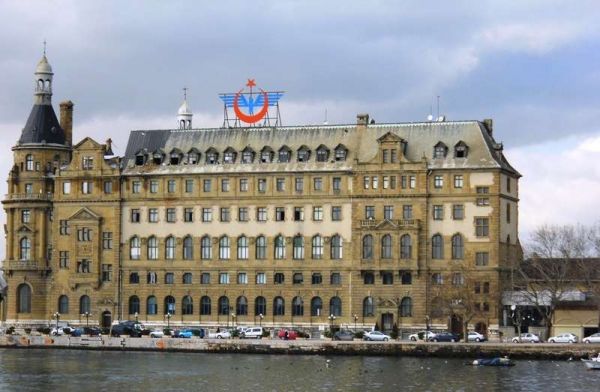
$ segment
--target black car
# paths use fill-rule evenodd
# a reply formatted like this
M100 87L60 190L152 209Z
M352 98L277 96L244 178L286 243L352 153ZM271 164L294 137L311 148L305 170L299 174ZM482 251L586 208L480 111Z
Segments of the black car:
M119 337L122 335L128 335L132 337L141 337L143 328L142 328L141 324L131 321L125 321L112 326L111 336L115 337Z
M458 342L459 340L459 336L455 334L447 332L441 332L443 333L438 333L435 335L429 338L430 343L431 342Z
M84 327L83 330L83 334L90 336L98 336L102 333L101 332L100 328L96 327Z

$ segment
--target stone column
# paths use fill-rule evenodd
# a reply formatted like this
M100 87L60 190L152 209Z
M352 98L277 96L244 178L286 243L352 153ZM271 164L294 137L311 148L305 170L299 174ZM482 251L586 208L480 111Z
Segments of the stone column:
M39 210L39 237L38 260L42 261L47 259L46 250L46 215L45 210Z

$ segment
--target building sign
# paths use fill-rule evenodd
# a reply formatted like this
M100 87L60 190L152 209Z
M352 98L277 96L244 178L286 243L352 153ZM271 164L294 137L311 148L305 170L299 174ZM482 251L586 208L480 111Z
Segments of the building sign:
M229 115L229 110L232 109L235 116L233 122L233 126L240 126L241 121L246 124L264 126L280 125L280 116L278 102L285 92L279 91L267 92L260 88L256 88L256 83L254 79L248 79L246 86L235 93L228 93L220 94L220 97L224 104L224 126L231 126ZM270 113L270 109L274 109L275 113Z

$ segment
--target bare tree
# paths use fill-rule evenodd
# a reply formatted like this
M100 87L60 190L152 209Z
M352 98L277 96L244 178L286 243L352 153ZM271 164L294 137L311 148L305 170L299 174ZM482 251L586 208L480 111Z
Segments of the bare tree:
M589 256L587 257L581 257L577 262L578 274L582 285L588 294L588 298L595 304L598 314L598 326L600 329L600 223L590 227L586 231L586 251L584 256Z

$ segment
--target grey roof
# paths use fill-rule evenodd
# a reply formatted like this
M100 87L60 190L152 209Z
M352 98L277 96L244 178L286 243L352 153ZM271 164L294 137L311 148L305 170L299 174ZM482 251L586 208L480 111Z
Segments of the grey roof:
M140 174L150 171L154 174L200 173L264 171L274 171L351 170L355 161L368 162L375 158L378 151L378 139L388 133L394 134L407 142L405 157L411 161L419 161L425 157L429 168L501 168L517 175L517 171L508 164L501 151L501 144L496 143L483 124L477 121L457 121L452 122L399 123L395 124L371 124L365 127L349 125L297 126L290 127L226 128L183 130L139 130L131 132L124 159L124 174ZM284 145L291 149L293 154L291 163L241 164L239 154L235 164L205 164L204 153L210 148L215 148L221 155L229 146L240 153L248 146L257 152L268 146L277 151ZM135 155L140 152L151 153L161 148L167 154L176 147L185 154L193 148L199 150L202 155L199 165L171 165L164 163L159 166L150 164L143 166L135 166ZM348 149L347 159L342 162L316 162L315 151L321 145L327 146L332 152L340 143ZM296 162L295 153L303 144L313 151L308 162ZM433 159L433 147L441 140L448 148L447 158L442 159ZM467 158L454 158L454 146L461 141L469 147Z
M19 144L36 143L60 144L64 145L66 140L64 132L60 125L52 106L44 104L39 105L37 104L32 107L31 112L19 140Z

